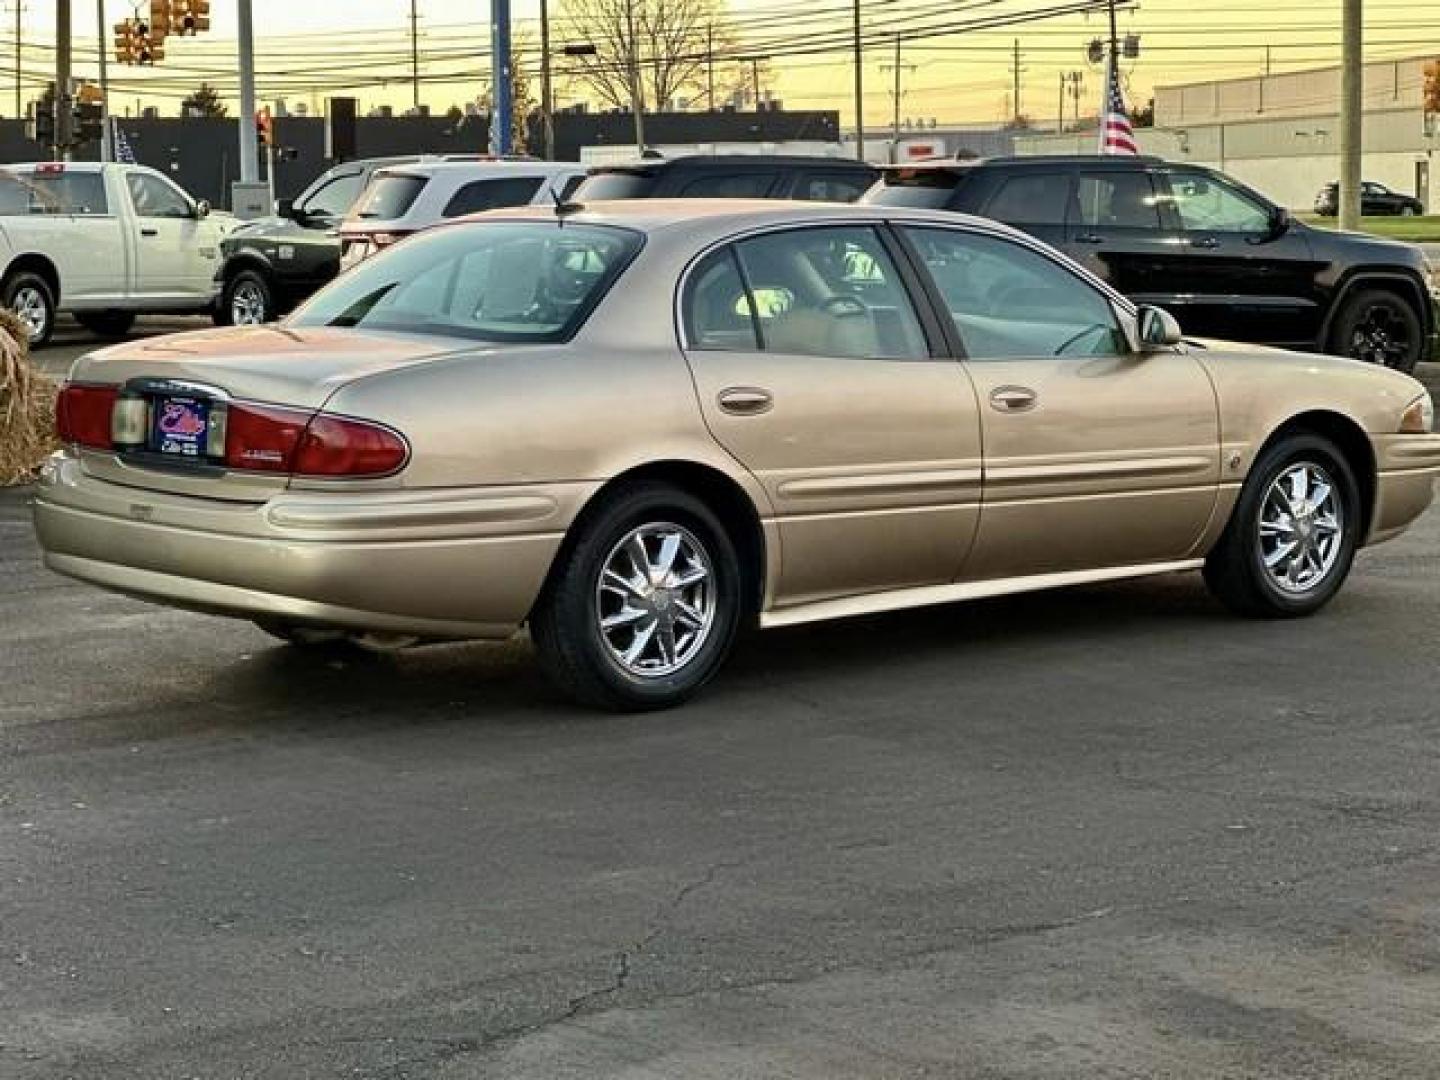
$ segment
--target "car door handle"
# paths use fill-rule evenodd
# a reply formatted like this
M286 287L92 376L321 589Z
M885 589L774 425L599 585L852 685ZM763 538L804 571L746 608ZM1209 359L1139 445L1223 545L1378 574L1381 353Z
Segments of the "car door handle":
M139 234L143 237L155 237L159 235L158 229L150 228L142 228Z
M990 392L989 399L991 406L999 411L1012 413L1029 411L1038 404L1038 394L1033 389L1017 386L1000 386Z
M1220 247L1219 241L1212 237L1202 237L1191 240L1191 246L1197 248L1211 250Z
M1078 243L1095 244L1105 243L1104 237L1094 233L1081 233L1074 236L1074 241Z
M772 393L764 388L752 387L732 387L721 390L717 396L718 405L722 411L739 416L750 416L759 415L769 411L774 405Z

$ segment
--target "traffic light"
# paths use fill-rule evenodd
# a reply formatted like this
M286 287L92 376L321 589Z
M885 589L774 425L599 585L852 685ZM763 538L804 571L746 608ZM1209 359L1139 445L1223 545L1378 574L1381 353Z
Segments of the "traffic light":
M210 27L210 0L168 0L174 33L181 35L192 35L208 31Z
M74 97L73 113L75 124L75 137L80 142L95 141L101 138L103 127L103 94L99 87L90 83L81 83Z
M273 117L268 107L262 107L255 112L255 121L257 136L261 145L268 148L274 146L274 136Z
M1440 60L1431 60L1424 65L1423 98L1423 106L1426 113L1440 113Z
M55 108L56 104L55 85L52 81L48 86L43 96L37 101L32 101L29 105L29 114L26 127L28 136L47 151L54 146L56 133L55 122Z
M172 20L172 5L171 0L151 0L150 7L149 28L152 36L163 37L175 31Z
M135 44L131 31L134 20L126 19L114 25L114 52L116 61L121 64L129 65L136 63L135 50Z

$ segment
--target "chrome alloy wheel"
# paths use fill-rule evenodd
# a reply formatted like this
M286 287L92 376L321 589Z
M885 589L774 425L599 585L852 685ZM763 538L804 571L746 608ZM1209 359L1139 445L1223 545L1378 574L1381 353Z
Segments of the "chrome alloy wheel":
M239 282L231 291L230 308L231 324L237 326L258 325L267 321L266 300L263 290L257 283L248 280Z
M710 634L716 618L717 597L710 556L692 533L680 526L667 523L649 523L633 530L618 542L606 558L596 592L596 611L600 636L613 661L625 672L643 678L661 678L681 670L695 657Z
M48 305L45 297L38 288L26 285L18 289L12 298L10 307L25 327L30 338L35 339L45 332L48 316Z
M1319 465L1302 461L1291 465L1274 480L1266 494L1261 509L1258 527L1261 553L1265 569L1274 584L1288 594L1302 594L1311 591L1326 579L1337 563L1343 546L1345 524L1343 507L1331 476Z

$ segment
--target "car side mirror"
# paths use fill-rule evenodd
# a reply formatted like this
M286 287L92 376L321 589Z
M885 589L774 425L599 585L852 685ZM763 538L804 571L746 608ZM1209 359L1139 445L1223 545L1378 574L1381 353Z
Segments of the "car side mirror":
M1271 212L1269 226L1269 238L1274 239L1284 235L1289 229L1292 223L1292 219L1288 210L1283 207L1276 207Z
M211 213L211 206L207 200L201 199L196 202L194 209L194 215L196 219L204 219Z
M293 199L283 198L276 201L275 207L276 215L282 218L297 220L294 203Z
M1170 313L1162 308L1144 305L1137 310L1137 325L1141 352L1159 351L1180 344L1183 338L1182 332L1178 322Z

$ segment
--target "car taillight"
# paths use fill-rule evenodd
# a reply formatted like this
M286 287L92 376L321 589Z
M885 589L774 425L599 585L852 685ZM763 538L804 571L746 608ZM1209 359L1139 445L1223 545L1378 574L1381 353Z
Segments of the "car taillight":
M230 468L322 477L352 477L385 475L396 471L406 462L408 447L401 435L381 425L356 419L275 406L231 403L226 414L225 463Z
M118 394L118 387L67 384L59 392L56 407L56 430L61 441L95 449L108 450L112 448L111 417Z
M381 425L317 412L310 422L294 458L293 473L306 476L377 476L395 472L404 464L408 455L408 446L399 434Z

